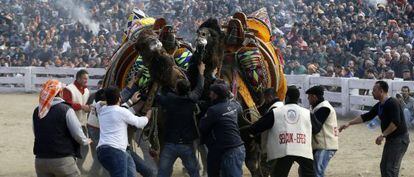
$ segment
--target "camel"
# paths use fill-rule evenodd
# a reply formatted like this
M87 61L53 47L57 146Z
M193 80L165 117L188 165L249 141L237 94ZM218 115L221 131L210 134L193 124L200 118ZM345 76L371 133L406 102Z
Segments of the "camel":
M133 78L137 79L131 92L139 91L146 99L141 100L133 107L138 114L142 114L151 109L156 112L157 117L162 117L161 112L154 108L154 97L160 88L168 88L174 90L177 79L182 78L186 78L185 72L189 67L189 61L192 55L193 49L185 42L181 39L176 37L174 29L166 23L165 19L152 20L147 17L142 19L138 19L137 23L144 21L147 25L141 25L133 31L128 32L129 34L125 41L113 55L111 60L111 64L107 70L104 79L104 88L112 85L124 89ZM151 124L144 131L149 137L155 151L159 153L163 142L159 140L158 134L162 134L162 127L155 128L162 125L158 119L149 123ZM129 131L130 143L132 143L132 136L133 130Z
M284 76L280 52L270 43L270 31L264 22L259 19L252 17L247 17L242 13L236 13L223 30L216 19L209 19L202 24L197 31L196 44L197 48L193 56L190 61L190 65L194 65L201 61L206 64L205 76L211 76L216 68L219 72L213 77L206 77L204 95L201 99L207 99L207 90L215 77L225 80L230 86L235 99L239 101L243 107L245 113L239 117L239 126L242 127L253 123L261 116L257 108L263 104L263 100L262 91L267 88L274 88L279 98L283 101L286 91L286 80ZM262 176L259 167L260 147L253 137L246 132L241 131L241 135L246 147L246 165L253 176ZM196 71L189 70L190 75ZM192 84L196 81L191 80Z
M144 112L152 107L154 96L160 87L174 89L177 79L182 78L188 79L193 87L196 83L197 67L200 62L206 63L205 75L205 85L202 100L208 101L208 88L214 82L215 78L220 78L229 83L235 98L240 102L244 109L244 114L240 116L239 126L249 125L257 120L260 116L256 108L263 104L262 91L267 88L274 88L279 98L283 100L286 92L286 81L283 72L280 52L270 43L270 30L262 20L252 17L247 17L242 13L236 13L229 21L223 31L217 19L209 19L202 24L197 31L196 48L193 54L184 66L178 66L174 57L179 49L188 48L173 42L172 29L166 26L162 20L133 33L128 41L114 54L112 64L105 77L104 86L115 85L121 88L125 87L128 79L134 70L134 64L138 63L142 70L138 71L140 78L145 78L145 69L147 69L147 82L138 82L142 89L141 93L146 93L147 97L146 101L138 106L138 112ZM245 143L247 156L246 165L253 176L260 176L258 165L259 149L258 143L250 136L242 132L242 137ZM152 131L162 131L162 127L157 127L160 122L156 121L150 125ZM156 138L155 147L159 152L163 141ZM165 35L159 35L163 31Z

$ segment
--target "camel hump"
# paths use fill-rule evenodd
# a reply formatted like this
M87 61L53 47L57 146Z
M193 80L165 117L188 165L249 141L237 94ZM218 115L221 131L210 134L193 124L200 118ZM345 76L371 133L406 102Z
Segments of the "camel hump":
M244 28L242 22L238 19L232 19L228 22L227 31L227 39L226 43L229 45L234 45L238 46L242 45L242 44L245 39L245 35Z
M233 19L238 19L241 23L244 28L247 27L247 22L246 24L247 20L247 16L242 12L237 12L233 15Z
M256 37L260 38L262 41L266 42L270 42L271 40L271 32L267 24L263 21L257 18L253 17L249 17L247 20L247 25L248 29L252 31Z

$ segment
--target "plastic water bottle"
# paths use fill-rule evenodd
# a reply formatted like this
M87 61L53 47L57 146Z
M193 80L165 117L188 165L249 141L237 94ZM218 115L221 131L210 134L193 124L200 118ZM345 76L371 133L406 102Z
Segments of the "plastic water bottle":
M371 130L374 130L380 126L381 122L381 121L378 117L378 116L374 118L374 119L367 123L367 127Z

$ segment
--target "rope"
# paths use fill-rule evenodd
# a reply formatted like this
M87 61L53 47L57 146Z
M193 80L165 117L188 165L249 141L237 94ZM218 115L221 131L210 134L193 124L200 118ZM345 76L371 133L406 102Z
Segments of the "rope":
M158 134L158 116L155 116L153 120L154 120L152 128L153 128L153 132L154 132L153 136L153 140L155 143L157 149L160 150L160 144ZM158 115L159 108L154 108L153 109L152 108L153 114Z
M195 106L195 109L193 115L193 119L197 133L200 138L201 136L200 131L198 125L196 116L199 114L200 114L201 111L197 103Z
M258 169L261 177L265 176L263 174L262 165L261 161L262 163L262 151L261 147L259 147L259 151L258 160L259 161L258 164Z
M255 122L250 121L247 117L248 114L250 114L250 117L259 117L261 116L259 112L256 109L250 108L243 110L242 116L241 116L244 120L250 124L250 125L254 123Z
M140 133L139 141L137 142L145 141L149 140L154 134L155 137L155 130L157 127L157 119L158 108L152 108L152 116L151 120L149 124L149 126L147 126L143 129L141 135ZM143 136L145 131L147 131L149 132L147 137L145 137ZM158 132L156 132L156 136L158 137ZM138 145L139 147L139 144Z

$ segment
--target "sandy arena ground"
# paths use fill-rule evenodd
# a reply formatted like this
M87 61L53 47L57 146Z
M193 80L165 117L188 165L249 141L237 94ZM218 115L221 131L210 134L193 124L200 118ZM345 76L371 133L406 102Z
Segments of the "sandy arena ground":
M0 94L0 177L27 177L35 176L34 163L34 157L32 151L33 145L32 120L32 112L37 103L37 95L33 94ZM327 170L326 176L339 177L373 177L380 176L379 166L382 150L382 146L378 146L374 143L376 137L380 134L380 130L370 130L364 125L358 125L351 128L340 134L340 149L332 160ZM400 176L414 176L414 149L411 145L408 149L401 166ZM181 164L177 161L174 173L174 176L183 176L181 173ZM291 170L291 176L297 176L296 165ZM410 131L411 140L413 143L413 130ZM247 170L245 170L245 176L250 176ZM343 124L345 120L340 120L338 124ZM90 163L90 156L88 156L89 161Z

